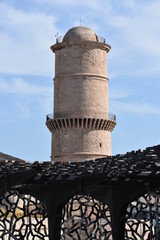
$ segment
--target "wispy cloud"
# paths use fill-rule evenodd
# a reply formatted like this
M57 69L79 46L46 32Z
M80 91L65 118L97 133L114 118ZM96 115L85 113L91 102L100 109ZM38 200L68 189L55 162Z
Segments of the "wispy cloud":
M51 75L53 70L52 69L52 54L49 47L54 41L54 36L57 31L56 25L55 24L56 20L54 16L50 15L40 12L28 12L21 9L17 9L12 6L6 4L0 3L0 10L1 14L0 23L0 53L0 72L8 73L12 74L43 75Z
M31 83L26 81L22 78L13 78L8 80L0 79L0 92L7 93L11 93L21 95L33 95L46 96L51 95L51 88L46 86L35 84L31 84Z
M139 103L133 102L132 103L126 102L115 101L111 101L111 105L112 109L114 109L115 112L127 112L140 115L153 114L159 116L160 116L160 107L153 104L148 103L144 103L140 102Z
M125 98L129 96L130 94L129 89L128 91L126 90L119 89L115 88L111 88L113 89L110 89L109 94L109 99L113 100L118 99Z
M76 2L72 0L61 1L44 0L46 1L35 0L33 4L39 6L37 11L26 10L14 7L14 5L0 4L1 19L0 20L0 39L1 43L0 48L0 71L5 73L35 75L53 75L53 59L52 54L48 47L55 42L55 32L62 34L68 29L64 29L66 16L67 16L68 26L80 25L80 16L82 19L82 25L86 25L90 27L99 34L107 38L107 42L111 44L113 48L110 55L110 60L113 61L113 65L119 75L130 72L134 74L138 73L143 75L147 74L152 75L155 68L152 67L156 65L156 72L160 74L160 47L159 43L160 35L160 25L156 23L160 22L160 16L159 12L160 6L160 1L149 1L123 0L117 3L117 1L93 0ZM65 16L60 18L56 12L61 12L64 6L68 6L65 10ZM62 25L58 24L58 20L64 23ZM136 71L132 68L136 63ZM53 9L52 13L49 9ZM147 68L148 73L145 72Z
M159 24L156 23L160 21L160 17L159 12L157 15L157 10L160 9L160 2L158 1L153 1L147 4L143 3L143 5L139 0L139 3L130 10L130 14L123 14L125 15L119 14L115 15L110 18L110 25L117 29L119 29L126 43L130 44L130 48L133 47L140 51L140 52L145 51L147 51L146 54L154 56L160 56L160 47L159 43L160 33L160 28Z
M17 102L19 101L15 102L15 107L17 110L18 114L20 117L20 118L24 119L28 119L30 118L32 113L31 114L32 110L31 112L31 105L30 107L29 103L22 101L24 102Z
M14 108L14 114L18 115L18 117L25 119L29 119L32 115L35 110L36 109L37 109L45 114L51 112L53 99L52 94L52 88L49 86L37 84L34 84L25 80L22 78L12 78L7 80L1 79L0 80L0 89L1 97L3 96L3 101L5 101L8 106L6 109L4 104L3 115L8 115L7 112L10 111L11 105L12 107L12 111ZM10 96L10 101L8 98L8 93Z

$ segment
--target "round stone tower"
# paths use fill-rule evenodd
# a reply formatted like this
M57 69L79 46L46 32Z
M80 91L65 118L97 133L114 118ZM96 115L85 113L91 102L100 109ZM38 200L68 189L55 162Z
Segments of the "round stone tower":
M114 128L116 124L116 120L115 115L109 114L108 107L108 86L107 63L107 54L111 47L105 43L105 39L98 37L90 28L79 26L69 30L62 39L58 38L56 43L50 48L55 54L55 67L54 90L54 115L47 115L47 119L46 124L52 134L52 142L51 159L54 161L83 161L91 159L99 158L111 155L111 132Z

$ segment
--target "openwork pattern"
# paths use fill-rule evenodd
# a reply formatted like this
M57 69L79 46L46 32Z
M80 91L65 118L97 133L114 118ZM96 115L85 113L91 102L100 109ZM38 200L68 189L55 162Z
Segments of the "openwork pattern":
M160 192L159 191L149 194L147 194L141 197L136 201L132 202L127 208L126 223L125 239L128 240L133 240L156 239L160 239Z
M88 196L77 195L72 198L69 201L65 206L63 210L62 217L62 229L61 240L65 239L69 240L88 239L102 239L100 240L108 239L112 239L111 225L111 221L109 209L107 205L105 205L98 201Z
M11 239L22 240L22 239L27 240L33 240L33 239L37 240L41 239L48 240L48 229L47 225L48 225L47 213L45 205L43 204L38 200L31 196L27 195L21 195L16 191L10 191L5 194L5 196L0 198L0 239L5 240Z
M48 221L46 207L33 197L18 194L15 189L23 191L23 193L35 192L39 199L43 196L44 201L48 203L48 206L59 203L56 210L50 218L50 224L51 228L50 235L50 239L83 239L112 239L112 235L116 236L120 236L124 235L124 228L118 229L118 235L116 231L117 221L113 222L113 227L111 233L111 222L110 213L108 207L86 195L90 192L93 194L100 194L102 200L106 199L108 191L110 192L110 198L115 197L117 192L118 197L115 201L115 203L121 200L122 204L122 211L125 207L127 201L133 197L135 199L149 190L149 188L160 188L160 145L156 146L147 148L143 150L129 152L124 155L120 154L110 157L82 162L57 162L29 163L22 161L5 161L0 164L0 182L1 180L0 194L7 192L4 197L0 198L0 239L5 240L17 239L18 240L25 240L32 239L37 240L41 239L48 240ZM160 240L160 191L158 190L146 195L131 203L128 207L126 216L123 215L123 210L118 223L126 222L125 231L125 240L135 240L152 239L148 235L153 232L156 240ZM65 206L62 213L62 223L61 220L61 206L70 194L71 189L75 192L81 189L85 196L74 196ZM119 186L124 188L124 195L119 193ZM112 186L115 185L115 191L112 195ZM134 194L133 189L134 183L137 190ZM116 219L116 213L112 215L112 219ZM6 192L13 187L12 191ZM60 191L56 191L57 187ZM94 186L96 187L94 192Z

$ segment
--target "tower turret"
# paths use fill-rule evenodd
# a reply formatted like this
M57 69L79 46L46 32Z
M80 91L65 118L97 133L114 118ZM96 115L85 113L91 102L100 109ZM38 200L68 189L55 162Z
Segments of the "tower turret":
M46 123L52 134L52 142L51 159L54 161L82 161L111 155L111 132L114 128L116 124L116 118L114 114L109 114L108 107L108 86L107 63L107 54L111 47L105 43L105 38L99 38L90 28L80 26L70 29L65 35L62 41L57 40L56 44L50 47L55 54L55 67L54 90L54 116L48 115Z

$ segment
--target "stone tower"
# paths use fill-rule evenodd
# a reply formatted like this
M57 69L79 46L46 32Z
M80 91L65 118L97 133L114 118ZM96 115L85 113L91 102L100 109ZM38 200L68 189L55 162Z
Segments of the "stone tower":
M52 142L51 159L54 161L83 161L91 159L99 158L111 155L111 132L114 128L116 124L116 116L109 114L108 107L108 86L107 63L107 54L111 48L108 44L105 43L105 39L98 37L90 28L79 26L69 30L62 39L58 38L56 43L50 48L55 54L55 67L54 90L54 115L47 115L46 124L52 134Z

